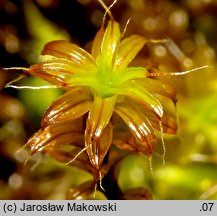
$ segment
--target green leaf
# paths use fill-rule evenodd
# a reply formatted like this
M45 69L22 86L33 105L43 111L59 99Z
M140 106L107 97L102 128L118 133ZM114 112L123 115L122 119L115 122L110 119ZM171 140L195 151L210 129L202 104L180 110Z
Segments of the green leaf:
M82 116L87 112L89 111L92 104L92 99L89 90L85 88L75 87L70 90L55 100L51 105L46 111L43 116L42 122L41 125L43 127L48 124L59 123L63 122L72 121Z
M94 98L94 102L90 110L87 121L86 125L85 138L85 144L89 158L93 166L100 170L103 159L107 152L111 144L112 138L112 128L109 126L105 129L108 124L113 113L114 107L116 100L116 96L105 98L103 98L95 94ZM103 137L108 135L108 139L107 140Z
M109 21L107 26L105 32L102 42L101 47L101 57L103 60L103 64L108 64L106 65L112 66L113 62L114 54L119 43L121 35L120 32L119 24L117 22L113 21Z
M160 102L150 93L142 86L135 84L137 83L133 80L130 80L130 81L123 83L123 84L118 90L118 94L124 95L129 97L133 99L146 107L154 112L156 116L160 119L162 118L163 114L163 108Z
M139 152L143 154L149 155L153 155L152 154L155 147L156 138L155 135L154 130L150 122L146 117L137 107L132 105L129 102L125 101L124 103L116 104L115 108L115 112L123 119L128 126L135 137L137 141L138 142L131 143L128 144L132 146L128 149L134 149Z
M52 41L46 44L42 52L42 55L51 55L60 58L65 58L79 65L88 65L90 70L93 68L95 68L95 61L94 59L88 52L76 45L67 41L59 40L55 41Z
M127 38L122 41L121 42L118 48L115 63L115 70L120 70L127 67L128 65L135 57L145 44L146 40L144 37L137 35L133 35Z

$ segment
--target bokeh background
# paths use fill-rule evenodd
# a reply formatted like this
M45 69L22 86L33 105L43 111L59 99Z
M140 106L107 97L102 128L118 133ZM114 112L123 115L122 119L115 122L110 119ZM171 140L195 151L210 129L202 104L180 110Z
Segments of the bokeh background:
M4 88L5 84L19 76L18 71L0 71L0 199L95 199L217 199L217 80L216 69L217 33L217 0L119 0L111 10L115 18L119 22L122 29L129 18L131 19L126 31L125 36L137 33L141 34L149 39L169 39L171 43L147 44L139 56L144 59L144 64L150 65L156 62L161 70L166 72L183 71L209 64L209 68L181 76L170 76L162 77L163 80L175 86L178 92L177 111L178 131L176 135L165 135L166 151L166 165L162 165L162 146L160 140L157 151L153 158L154 180L151 174L148 160L141 156L128 152L124 152L114 148L113 153L114 162L102 182L105 192L99 189L94 198L92 192L92 178L91 174L81 169L59 163L48 156L35 155L26 162L30 155L28 149L22 148L30 136L40 128L40 120L43 113L52 101L63 92L57 89L41 90L18 90L10 88ZM45 44L50 41L60 39L69 40L90 51L92 40L101 23L105 11L99 3L95 0L0 0L0 67L26 67L40 61L40 52ZM44 82L33 77L27 77L18 84L37 86L44 85ZM104 0L107 5L111 4L111 0ZM80 197L73 196L78 190Z

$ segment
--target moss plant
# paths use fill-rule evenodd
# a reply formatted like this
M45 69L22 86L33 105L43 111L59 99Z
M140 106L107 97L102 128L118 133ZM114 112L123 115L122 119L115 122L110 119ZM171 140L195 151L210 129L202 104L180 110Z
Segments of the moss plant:
M152 156L155 150L157 141L156 130L160 134L163 145L163 161L165 155L164 134L175 134L177 129L175 113L176 93L175 87L157 79L158 76L173 75L182 75L195 70L169 73L162 72L156 67L151 68L138 66L131 64L146 43L164 43L164 40L148 40L144 37L137 34L124 38L124 34L127 28L121 33L119 25L110 11L116 1L108 8L103 1L97 0L106 10L100 29L93 40L91 54L75 44L63 40L51 41L45 45L41 55L49 56L45 61L33 65L28 68L9 68L4 70L21 69L26 73L43 79L54 85L45 88L61 88L67 91L53 102L43 115L41 122L41 127L28 141L26 145L31 149L32 154L39 152L48 155L56 160L71 166L76 166L90 172L94 178L94 183L102 179L109 170L112 161L108 160L112 144L122 150L132 151L148 158L151 164ZM93 189L92 184L85 184L80 188L87 188L88 191ZM74 197L74 192L70 192L68 197ZM10 82L7 86L17 87ZM109 20L105 22L108 14ZM197 69L207 67L203 66Z

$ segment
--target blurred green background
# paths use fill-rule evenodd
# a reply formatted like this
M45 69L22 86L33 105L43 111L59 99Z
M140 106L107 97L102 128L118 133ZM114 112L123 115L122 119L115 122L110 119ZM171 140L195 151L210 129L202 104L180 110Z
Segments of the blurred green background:
M123 29L127 20L131 18L125 36L137 33L151 39L161 39L170 38L172 43L164 44L149 44L139 53L146 63L157 62L161 70L167 72L182 71L205 65L211 66L210 68L194 72L190 74L177 77L168 76L161 79L177 87L177 112L178 130L177 135L165 135L166 151L166 166L161 163L162 145L159 139L158 149L153 157L153 167L155 180L151 174L148 160L141 156L113 148L111 157L114 161L108 173L104 178L102 183L105 191L97 191L95 199L217 199L217 80L216 69L217 33L217 0L180 0L176 1L168 0L118 0L116 4L111 11ZM61 164L46 156L36 155L25 164L24 163L29 156L28 150L22 147L30 136L39 129L42 114L52 101L59 96L62 92L56 89L42 90L19 90L4 88L6 83L17 77L19 73L1 71L0 78L0 199L55 199L78 198L70 195L77 191L81 192L81 198L93 199L91 187L92 175L80 169ZM92 40L101 23L105 11L96 0L0 0L0 67L13 67L17 66L26 67L40 61L40 51L48 41L60 39L69 40L90 51ZM47 85L42 81L33 77L27 77L19 83L34 86ZM108 6L112 1L104 0Z

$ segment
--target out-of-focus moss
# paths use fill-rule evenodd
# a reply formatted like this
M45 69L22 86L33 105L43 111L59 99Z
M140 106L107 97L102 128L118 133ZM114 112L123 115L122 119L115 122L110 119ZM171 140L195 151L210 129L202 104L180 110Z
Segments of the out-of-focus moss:
M36 90L28 89L20 90L19 92L19 96L27 108L29 113L30 113L34 116L35 115L39 117L43 116L42 115L50 104L59 96L61 95L62 91L58 89L54 89L50 88L52 89L46 89ZM47 82L37 78L33 77L27 77L29 78L25 78L21 83L21 85L36 86L50 86L51 84Z
M150 187L149 181L150 181L151 176L150 172L150 168L148 164L148 160L145 158L141 156L135 155L129 155L124 158L118 165L116 169L117 181L118 185L123 193L130 189L140 187Z
M189 198L195 199L199 199L202 193L207 190L215 184L216 184L217 175L216 168L216 164L192 163L189 164L169 165L162 167L156 171L156 176L157 180L155 186L155 194L157 199L191 199Z

